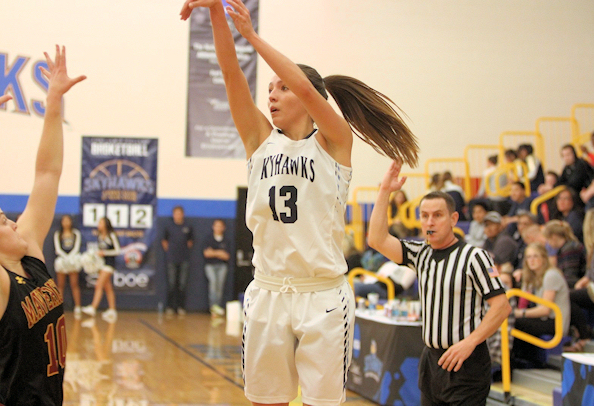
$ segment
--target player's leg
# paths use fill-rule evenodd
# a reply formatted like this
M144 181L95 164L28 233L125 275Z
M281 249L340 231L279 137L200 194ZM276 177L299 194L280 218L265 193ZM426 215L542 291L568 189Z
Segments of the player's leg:
M276 292L258 288L251 282L246 291L244 301L244 312L245 316L242 345L242 369L244 377L245 396L254 404L286 404L297 396L298 378L294 360L295 340L291 326L291 300L292 294Z
M293 320L295 333L299 340L295 355L295 360L302 392L302 399L304 404L320 406L333 406L338 405L346 400L345 392L347 373L351 362L354 324L354 294L347 281L339 287L318 292L295 294Z

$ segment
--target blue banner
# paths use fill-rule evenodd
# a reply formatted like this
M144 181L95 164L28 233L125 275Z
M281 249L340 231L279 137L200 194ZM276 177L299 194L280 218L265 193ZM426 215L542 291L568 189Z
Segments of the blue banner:
M158 139L95 137L83 137L80 205L82 217L81 233L88 249L97 244L97 226L100 219L106 217L110 220L118 236L122 252L116 259L116 268L113 279L114 288L119 291L126 291L130 293L155 293L155 254L150 250L157 234L157 160ZM97 276L86 275L85 284L87 288L93 287Z
M186 156L222 158L245 159L245 152L242 142L236 129L231 116L222 73L217 61L208 8L195 8L192 13L190 24L189 72L188 85L187 138ZM237 31L230 17L226 16L234 38L237 56L242 70L247 80L253 100L256 93L257 54L254 48ZM258 32L259 0L244 0L244 4L249 9L254 29Z

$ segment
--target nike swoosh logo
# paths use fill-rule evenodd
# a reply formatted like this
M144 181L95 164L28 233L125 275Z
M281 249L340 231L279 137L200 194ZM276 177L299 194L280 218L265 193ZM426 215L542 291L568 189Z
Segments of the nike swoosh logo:
M337 309L337 307L336 307L332 309L326 309L326 313L332 312L333 311Z

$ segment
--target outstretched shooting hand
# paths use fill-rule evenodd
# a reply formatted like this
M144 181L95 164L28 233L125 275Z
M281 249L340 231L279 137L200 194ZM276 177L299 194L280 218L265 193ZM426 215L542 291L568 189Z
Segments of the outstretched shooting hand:
M231 7L226 7L226 11L232 19L236 28L241 35L245 38L255 32L254 31L249 11L246 7L241 0L227 0L227 2Z
M182 8L180 12L180 16L182 20L187 20L190 16L194 8L202 7L205 8L209 8L214 6L217 4L221 3L221 0L186 0L184 3Z

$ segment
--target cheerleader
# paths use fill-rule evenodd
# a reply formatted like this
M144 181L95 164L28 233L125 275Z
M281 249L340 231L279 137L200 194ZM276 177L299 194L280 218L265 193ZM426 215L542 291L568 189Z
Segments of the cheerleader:
M81 239L81 234L79 230L73 227L73 221L71 215L63 215L61 219L61 228L54 233L54 244L56 256L54 264L58 288L62 295L64 295L67 274L70 282L70 286L74 303L74 317L78 320L81 316L81 304L79 280L79 273L81 269L81 258L80 253Z
M99 265L97 270L98 274L93 300L91 304L82 308L82 312L90 316L95 316L98 307L102 299L103 291L105 291L109 309L102 314L102 318L109 322L115 322L117 318L115 295L111 279L115 269L115 262L116 256L120 254L120 246L118 238L108 218L101 218L98 224L98 240L97 242L98 250L95 255L103 259L104 263ZM84 271L89 272L89 270L86 266Z

